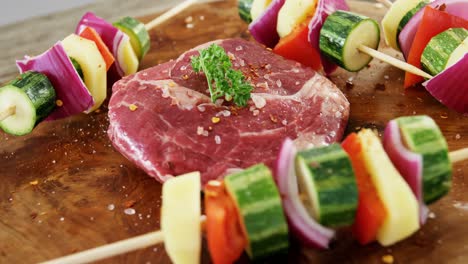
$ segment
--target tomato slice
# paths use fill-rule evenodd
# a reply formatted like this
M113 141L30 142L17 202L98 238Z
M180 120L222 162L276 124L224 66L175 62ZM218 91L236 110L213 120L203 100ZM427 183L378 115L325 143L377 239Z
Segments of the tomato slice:
M85 29L78 35L86 39L91 40L95 43L104 60L106 64L106 71L109 70L109 69L114 62L115 61L114 57L99 35L93 28L89 27L85 27Z
M377 193L376 189L372 182L371 177L365 167L365 162L362 157L362 144L356 133L351 133L342 143L343 149L349 154L354 172L355 172L358 190L358 206L354 223L352 227L353 234L358 241L363 245L371 242L375 240L378 231L386 216L385 208Z
M234 263L242 254L247 244L246 236L241 226L238 211L233 201L227 192L223 182L217 181L210 181L205 187L205 198L204 202L205 207L206 221L205 227L207 236L209 251L214 264L227 264Z
M450 28L461 27L468 29L468 21L462 18L450 14L446 12L440 11L429 6L425 6L424 13L422 19L417 31L408 56L407 62L421 69L421 56L425 48L432 37ZM407 88L425 80L422 77L406 72L405 75L404 87Z
M286 58L297 61L306 66L308 66L317 71L321 69L321 64L320 55L319 51L312 47L308 40L308 31L309 33L308 23L302 23L297 26L290 34L280 40L278 44L274 47L273 52Z

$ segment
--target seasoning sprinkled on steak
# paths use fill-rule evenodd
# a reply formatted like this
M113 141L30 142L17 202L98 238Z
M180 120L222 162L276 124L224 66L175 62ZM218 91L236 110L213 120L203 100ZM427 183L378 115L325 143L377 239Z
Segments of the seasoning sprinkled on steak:
M276 158L282 141L287 137L293 138L298 148L323 145L341 140L349 114L349 103L339 89L329 80L310 69L276 55L254 43L239 39L227 39L214 42L223 47L231 59L234 68L241 70L254 89L247 107L237 108L219 102L215 104L211 103L206 80L203 74L195 74L190 64L190 57L213 42L207 43L186 52L176 60L139 72L116 83L113 88L113 94L109 104L109 112L110 124L108 134L116 149L152 176L161 182L171 177L192 171L201 171L203 184L209 180L222 177L233 170L240 169L262 162L272 167ZM137 106L136 110L129 110L130 105Z

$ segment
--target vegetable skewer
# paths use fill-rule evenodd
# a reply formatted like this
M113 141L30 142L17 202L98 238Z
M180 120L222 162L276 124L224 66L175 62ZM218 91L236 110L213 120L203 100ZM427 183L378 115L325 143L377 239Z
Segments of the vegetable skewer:
M56 259L44 262L44 264L67 263L84 263L98 260L139 249L165 242L164 241L164 236L163 231L156 231L143 235L109 244L63 257ZM462 161L468 159L468 148L465 148L449 153L451 163ZM205 219L203 215L200 221L203 226ZM163 196L163 208L165 205L164 194ZM180 176L176 178L182 177Z
M104 20L95 16L91 13L87 13L79 23L76 34L72 34L64 40L60 41L51 48L39 56L33 57L27 57L23 60L18 60L17 65L21 73L29 71L35 71L46 74L52 83L57 95L57 107L53 108L54 104L49 105L52 109L46 120L62 118L83 112L89 113L98 108L106 96L106 82L108 77L113 78L113 74L106 75L107 70L113 66L113 70L121 76L137 72L139 62L149 49L149 36L147 31L156 27L179 13L191 5L196 3L220 1L221 0L186 0L145 25L130 17L123 18L112 25ZM6 103L0 108L0 126L4 130L18 121L14 119L21 111L16 104ZM6 129L8 134L23 135L31 132L33 127L19 131ZM83 49L83 43L95 46ZM1 125L7 121L8 125ZM24 120L22 116L19 120Z
M380 31L376 22L369 18L350 12L338 10L327 18L320 32L320 48L321 52L337 64L349 71L358 71L367 65L372 57L376 58L396 67L426 78L432 78L432 76L412 65L376 50L378 46L380 37ZM365 57L362 53L369 55Z

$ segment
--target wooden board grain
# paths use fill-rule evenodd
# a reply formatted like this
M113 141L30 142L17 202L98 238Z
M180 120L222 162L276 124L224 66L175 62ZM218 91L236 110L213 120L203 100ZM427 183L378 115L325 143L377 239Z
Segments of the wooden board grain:
M113 149L106 133L108 123L106 106L98 112L88 115L79 115L62 120L42 123L29 135L20 138L0 133L0 263L34 263L159 229L159 220L161 184L149 177ZM311 263L382 263L381 257L390 253L395 259L395 263L468 263L468 162L454 166L452 192L430 207L434 217L412 237L387 249L375 243L367 246L360 246L352 239L348 230L341 230L330 250L322 251L302 247L295 241L288 255L268 262ZM351 103L351 113L347 133L363 127L371 127L381 132L388 120L403 115L426 114L432 116L440 126L448 142L450 150L468 146L468 117L449 110L434 99L422 87L403 91L402 84L403 72L385 64L374 60L368 68L358 73L350 73L340 70L330 77L346 95ZM152 48L141 64L143 69L176 57L186 50L204 42L220 38L238 37L249 38L245 24L238 18L235 1L229 1L222 3L205 4L192 7L160 27L151 31ZM171 263L161 245L102 261L101 263ZM386 10L370 3L350 2L353 11L363 13L379 20ZM387 53L397 55L382 42L380 49ZM185 20L189 15L193 18L193 28L188 28ZM202 261L209 264L208 252L204 248ZM135 214L125 214L125 208L135 208ZM157 15L142 17L141 21L148 21Z

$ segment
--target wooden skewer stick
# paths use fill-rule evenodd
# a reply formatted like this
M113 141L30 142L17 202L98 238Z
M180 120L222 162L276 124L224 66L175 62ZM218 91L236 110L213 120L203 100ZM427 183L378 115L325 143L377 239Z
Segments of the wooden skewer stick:
M450 152L449 155L449 156L451 163L455 163L460 161L467 160L468 158L468 148L463 148L458 150Z
M368 47L361 44L358 48L358 50L369 55L370 56L378 59L398 68L403 70L414 74L425 78L432 78L432 76L416 67L403 61L397 59L384 53L378 51Z
M161 231L154 231L146 234L105 245L73 254L48 261L41 263L44 264L62 264L83 263L87 263L99 260L144 248L164 242L164 238Z
M151 21L145 25L146 30L149 31L153 28L163 23L171 18L198 1L199 0L187 0L177 5L161 15Z
M62 257L47 261L39 263L40 264L69 264L88 263L104 259L110 257L122 254L136 250L159 244L164 242L164 237L163 233L160 229L159 231L152 232L142 235L101 246ZM200 219L200 223L202 226L202 230L204 224L206 220L206 216L202 215Z
M16 106L14 105L12 105L1 111L0 112L0 122L9 117L15 115L16 111Z
M151 21L146 24L145 25L146 30L149 31L155 27L156 27L165 22L174 16L178 14L187 8L196 3L202 3L213 2L224 1L222 0L187 0L183 2L182 2Z
M389 0L376 0L377 2L382 3L385 7L389 8L391 7L393 3Z

